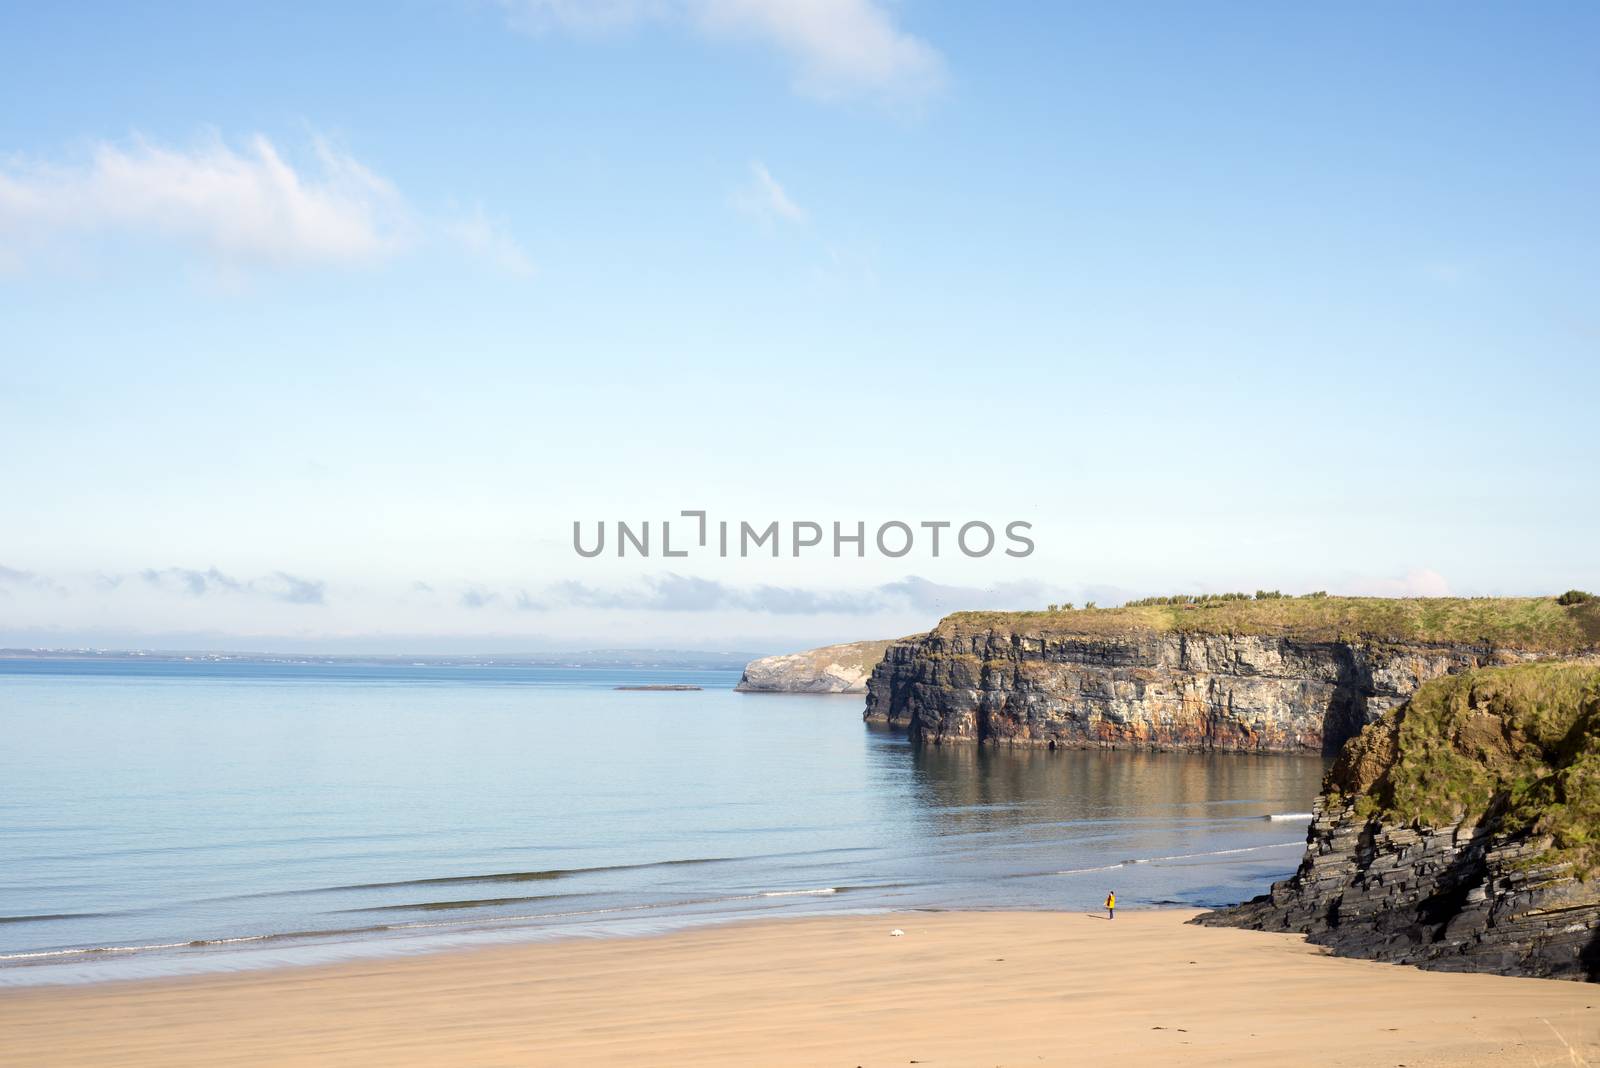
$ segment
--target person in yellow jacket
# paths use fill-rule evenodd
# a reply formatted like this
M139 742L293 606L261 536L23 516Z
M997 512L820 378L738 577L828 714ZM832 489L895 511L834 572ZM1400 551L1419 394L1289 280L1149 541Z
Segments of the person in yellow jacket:
M1105 901L1105 907L1108 913L1108 920L1114 919L1114 913L1116 905L1116 896L1114 891L1109 892Z

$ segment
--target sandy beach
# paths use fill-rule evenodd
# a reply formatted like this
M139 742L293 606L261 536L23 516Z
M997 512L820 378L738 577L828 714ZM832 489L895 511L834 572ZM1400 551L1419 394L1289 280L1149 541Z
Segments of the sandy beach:
M1124 912L1113 922L1089 913L927 913L790 920L716 927L656 937L528 945L252 973L0 992L0 1047L7 1065L528 1065L532 1064L897 1065L1240 1064L1369 1065L1585 1064L1600 1060L1600 989L1589 984L1440 973L1326 956L1297 937L1185 926L1190 911Z

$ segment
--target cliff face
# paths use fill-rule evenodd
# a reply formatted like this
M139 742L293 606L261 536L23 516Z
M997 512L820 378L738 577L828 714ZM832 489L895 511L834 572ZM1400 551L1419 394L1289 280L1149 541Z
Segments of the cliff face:
M1347 746L1327 778L1297 874L1251 902L1196 918L1201 924L1303 933L1337 953L1430 967L1600 981L1600 667L1569 663L1481 671L1430 684Z
M905 728L920 741L1040 747L1122 747L1331 752L1379 715L1398 705L1425 681L1471 668L1590 653L1600 641L1600 602L1567 606L1552 598L1412 599L1277 597L1042 613L960 613L946 618L930 633L892 643L868 682L866 720Z
M936 632L892 645L868 682L867 721L906 727L925 742L959 741L1014 746L1073 747L1149 747L1266 751L1331 751L1429 679L1482 664L1512 661L1532 654L1486 646L1372 643L1356 641L1305 641L1285 637L1168 632L1105 636L1038 636L991 630L970 634Z
M833 645L799 653L760 658L748 664L735 690L743 692L836 693L863 693L870 673L891 642L884 640Z

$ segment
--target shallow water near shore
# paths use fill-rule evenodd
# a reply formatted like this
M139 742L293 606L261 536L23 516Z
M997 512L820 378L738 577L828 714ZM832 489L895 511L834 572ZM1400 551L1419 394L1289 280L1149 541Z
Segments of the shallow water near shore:
M733 694L737 673L712 671L0 660L0 733L7 741L0 787L0 985L74 982L256 967L533 938L647 933L731 919L897 909L1092 909L1114 888L1123 907L1222 905L1254 895L1295 868L1324 765L1319 757L1112 752L1004 752L962 747L915 749L898 733L863 726L861 697ZM616 685L702 685L702 691L615 691Z

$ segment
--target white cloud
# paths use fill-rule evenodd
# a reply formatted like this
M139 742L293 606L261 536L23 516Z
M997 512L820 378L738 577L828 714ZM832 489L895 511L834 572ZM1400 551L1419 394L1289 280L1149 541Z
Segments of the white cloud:
M512 274L527 275L534 273L534 266L520 245L506 233L504 227L496 221L489 219L480 206L471 213L441 223L441 230L445 236L475 257Z
M0 165L0 264L17 269L29 259L49 254L77 240L118 235L160 239L183 246L220 268L325 266L356 267L378 263L405 252L437 230L465 249L507 267L521 251L480 218L463 231L419 217L390 182L344 152L316 138L306 163L296 167L267 137L257 134L238 149L217 137L194 149L169 148L136 138L130 145L103 143L93 146L85 160L70 164L8 161Z
M145 569L139 575L149 587L168 592L180 592L192 598L199 598L213 593L258 594L291 604L324 605L326 583L294 575L280 570L260 578L242 581L213 567L203 571L185 568L170 567L162 569ZM97 585L103 594L121 586L123 576L101 576Z
M898 27L880 0L592 0L502 0L514 25L537 32L553 27L583 32L603 31L650 22L685 24L708 36L751 39L779 49L796 64L796 88L816 96L833 97L861 94L903 98L921 97L940 88L945 78L944 60L931 45Z
M576 580L559 581L537 590L517 589L506 597L478 583L465 586L459 602L466 608L478 609L494 605L526 612L557 612L573 608L609 612L736 612L779 615L882 615L908 612L940 615L960 609L990 609L1003 610L1041 608L1047 603L1082 599L1097 592L1089 587L1067 588L1027 580L982 587L964 587L937 583L915 575L869 588L819 589L766 585L740 586L700 577L668 573L641 577L633 586L600 587Z
M754 160L750 165L751 183L737 192L734 199L737 207L750 215L765 219L779 219L797 224L806 220L806 213L789 195L763 163Z
M64 596L67 590L53 580L30 571L15 569L0 564L0 596L9 596L13 590L30 591L34 590L43 591Z
M749 36L770 42L791 56L798 66L798 86L807 92L826 97L862 92L918 97L937 89L944 80L942 57L927 43L897 28L884 7L873 0L697 0L692 4L701 26L714 33Z
M105 232L154 233L192 245L219 261L249 265L354 264L383 259L404 245L409 224L406 208L394 187L351 157L319 141L315 147L316 169L296 170L266 137L257 135L240 151L218 140L194 150L175 150L136 140L130 147L99 144L81 166L15 165L0 171L0 231L29 243L43 243L56 236Z

